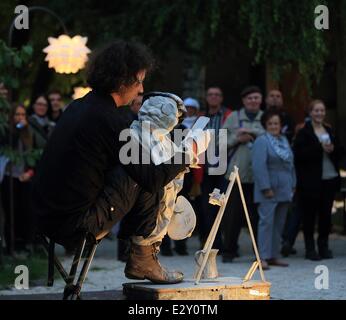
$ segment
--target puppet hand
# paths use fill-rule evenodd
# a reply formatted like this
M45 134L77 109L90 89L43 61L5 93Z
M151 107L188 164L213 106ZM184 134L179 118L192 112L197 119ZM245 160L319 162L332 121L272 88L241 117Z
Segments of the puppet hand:
M191 131L191 136L190 136L197 145L197 155L199 155L205 152L207 149L209 145L211 139L211 135L209 130L205 130L205 131L198 129Z

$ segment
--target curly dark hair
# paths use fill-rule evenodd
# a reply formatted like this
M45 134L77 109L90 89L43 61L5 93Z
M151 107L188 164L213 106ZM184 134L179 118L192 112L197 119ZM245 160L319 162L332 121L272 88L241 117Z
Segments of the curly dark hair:
M87 82L94 90L107 94L119 91L121 85L128 86L132 85L137 81L136 77L139 71L144 70L148 73L153 69L154 61L151 53L147 47L142 44L132 41L116 40L102 49L94 55L91 59L87 69Z
M266 130L266 124L272 117L277 116L279 117L281 125L282 125L283 121L283 119L282 112L276 109L269 109L265 111L261 117L261 123L264 129L265 128Z

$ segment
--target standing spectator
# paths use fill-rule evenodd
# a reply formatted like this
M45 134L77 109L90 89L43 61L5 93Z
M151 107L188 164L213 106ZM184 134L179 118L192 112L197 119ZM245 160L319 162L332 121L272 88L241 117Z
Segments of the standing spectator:
M9 244L11 243L10 202L10 176L12 175L13 182L14 208L14 231L15 239L11 239L15 242L15 249L24 249L27 244L33 242L33 217L30 208L30 186L29 182L34 174L33 169L29 167L25 160L24 155L33 148L33 140L26 116L26 109L21 104L13 108L10 115L11 121L10 125L13 126L12 131L12 149L17 152L21 159L12 163L11 167L8 163L2 187L3 187L2 200L4 204L5 214L5 238L7 246L7 250L9 253ZM3 144L9 145L10 138L8 133Z
M266 133L255 140L252 151L252 164L254 179L254 202L258 204L259 223L258 226L258 245L263 269L268 269L269 265L284 266L288 266L288 264L277 259L278 258L282 232L286 218L288 208L293 196L294 191L296 184L296 180L293 159L293 154L287 139L282 133L281 114L278 110L270 109L263 114L261 121L262 125L265 129Z
M218 211L218 207L209 204L209 195L213 190L215 188L221 188L223 183L223 175L209 175L209 168L213 166L206 158L203 172L203 178L201 186L201 195L200 199L201 201L200 205L201 213L198 217L199 221L201 243L202 247L210 231ZM219 131L224 123L231 113L231 111L223 106L223 95L222 90L218 87L213 86L208 88L206 93L207 111L206 116L210 118L207 129L213 129L215 133L215 138L218 142L219 135ZM215 240L215 248L222 249L221 235L218 233ZM216 156L218 156L218 150L216 150Z
M313 100L309 106L311 121L305 123L304 127L298 132L293 146L297 175L297 190L298 204L303 216L303 226L306 254L306 258L312 260L329 259L333 257L331 250L330 251L328 241L331 225L331 211L334 198L337 191L340 187L340 180L338 163L341 153L336 139L331 128L324 123L326 112L325 103L320 100ZM315 221L318 216L318 254L315 248L314 234L315 226Z
M182 126L187 129L190 129L196 121L198 117L198 113L200 109L200 107L199 103L196 99L189 97L184 100L184 104L187 110L187 113L185 118L182 123Z
M55 125L54 122L50 121L49 118L52 108L49 99L45 95L41 94L34 100L32 107L33 114L29 118L29 123L33 131L33 135L34 143L37 148L43 149L47 142L49 137L53 130Z
M295 131L295 122L291 116L284 110L284 104L282 95L281 91L277 90L271 90L267 93L266 102L266 106L267 110L272 109L280 111L282 120L282 134L284 134L288 140L291 145L292 141Z
M296 197L294 197L293 202L288 213L282 237L282 247L281 251L282 255L286 257L291 254L295 254L296 251L293 246L301 224L300 213L296 204ZM282 126L281 133L286 136L290 144L292 144L293 138L296 132L296 125L294 120L284 109L284 103L283 99L282 92L276 89L268 91L266 99L266 110L277 110L281 112Z
M50 118L51 122L52 121L56 124L59 120L63 112L63 102L61 92L58 90L53 90L49 92L48 97L52 108Z
M262 94L260 89L255 86L248 86L241 93L243 107L238 111L233 113L226 121L223 128L227 129L227 145L230 150L229 155L229 162L226 177L228 179L235 165L239 168L239 174L242 182L242 186L255 236L256 238L257 232L258 214L253 199L254 186L251 159L251 151L253 143L258 136L265 133L260 120L263 113L260 109L262 101ZM232 262L235 257L239 255L238 250L238 240L240 232L245 220L242 203L237 185L234 185L222 222L222 228L224 245L223 262Z

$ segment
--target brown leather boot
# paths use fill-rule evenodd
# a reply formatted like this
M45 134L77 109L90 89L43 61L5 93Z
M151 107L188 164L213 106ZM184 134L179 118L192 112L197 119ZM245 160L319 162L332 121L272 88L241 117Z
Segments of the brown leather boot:
M181 282L183 279L183 273L176 271L169 271L162 267L159 261L158 262L157 254L159 251L158 245L154 244L149 246L140 246L132 243L131 246L130 255L125 268L125 276L130 279L136 279L141 280L148 279L154 283L165 284L172 284Z

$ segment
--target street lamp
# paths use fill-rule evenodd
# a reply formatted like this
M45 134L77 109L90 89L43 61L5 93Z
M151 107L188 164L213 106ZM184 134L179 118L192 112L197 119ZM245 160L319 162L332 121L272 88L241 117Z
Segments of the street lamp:
M86 47L87 37L82 37L78 35L72 38L67 35L61 35L57 38L49 37L48 41L50 45L43 49L43 52L48 53L45 59L49 64L49 68L54 68L57 73L75 73L84 68L85 64L88 59L87 54L89 54L91 51Z
M49 68L54 68L57 73L77 73L80 69L84 68L85 64L88 59L87 55L92 51L86 46L87 41L87 37L84 37L77 35L72 38L69 36L65 25L59 16L57 16L54 12L47 8L39 6L28 7L28 12L37 11L43 11L49 13L57 19L65 32L57 38L50 37L48 38L49 46L43 49L43 53L48 53L44 61L48 61ZM9 35L9 46L11 46L14 27L15 23L15 18L10 26Z

